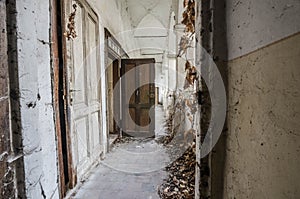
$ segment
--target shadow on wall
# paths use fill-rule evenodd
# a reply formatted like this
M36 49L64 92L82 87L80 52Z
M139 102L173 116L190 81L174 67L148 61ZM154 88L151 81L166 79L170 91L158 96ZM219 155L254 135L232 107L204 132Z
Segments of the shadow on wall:
M16 183L16 187L18 195L18 198L25 198L25 176L24 171L23 152L22 129L21 125L20 102L19 77L18 65L17 36L17 21L16 0L6 1L7 27L8 57L9 79L10 88L9 93L10 93L11 121L11 132L13 155L18 157L12 164L15 169ZM11 192L11 194L15 192Z
M212 57L222 76L226 90L228 92L228 83L227 60L228 55L226 27L226 0L215 1L211 0L209 1L202 1L202 11L201 9L202 19L201 39L202 46ZM224 125L223 131L218 141L209 156L201 159L201 184L200 189L201 197L205 198L209 197L215 199L223 198L224 173L226 153L227 122ZM203 85L203 97L204 103L201 112L201 128L202 138L204 138L208 128L211 115L211 107L209 94L206 85Z
M228 91L228 69L227 65L228 51L227 47L226 18L226 0L219 0L214 2L214 8L213 41L214 54L213 55L214 60L222 76L224 83L226 91ZM217 143L212 152L211 157L211 168L212 172L211 181L212 185L211 190L211 198L214 199L224 198L223 193L225 170L226 147L227 133L228 129L227 128L227 123L225 120L223 131ZM228 95L227 97L227 103L228 101Z

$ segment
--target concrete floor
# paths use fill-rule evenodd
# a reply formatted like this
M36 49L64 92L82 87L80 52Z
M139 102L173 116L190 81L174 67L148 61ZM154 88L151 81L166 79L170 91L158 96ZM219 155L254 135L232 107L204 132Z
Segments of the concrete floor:
M120 171L115 170L104 165L100 164L93 172L89 179L84 183L75 196L70 198L79 199L159 199L157 192L157 186L161 185L166 175L165 171L162 170L154 172L148 173L139 174L127 173Z
M159 199L157 191L157 187L162 184L164 179L168 176L164 169L170 160L166 151L162 146L158 144L152 139L143 140L141 139L131 141L116 144L106 156L99 166L92 171L90 177L84 181L78 190L77 190L75 195L69 198L78 199ZM156 136L164 134L163 125L164 118L162 108L163 107L159 106L155 108L156 114Z

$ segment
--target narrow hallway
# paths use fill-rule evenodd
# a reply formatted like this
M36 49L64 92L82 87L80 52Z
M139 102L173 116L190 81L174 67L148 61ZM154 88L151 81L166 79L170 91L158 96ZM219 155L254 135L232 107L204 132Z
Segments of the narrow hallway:
M0 189L0 199L245 199L300 199L300 15L300 0L263 0L93 0L0 0Z

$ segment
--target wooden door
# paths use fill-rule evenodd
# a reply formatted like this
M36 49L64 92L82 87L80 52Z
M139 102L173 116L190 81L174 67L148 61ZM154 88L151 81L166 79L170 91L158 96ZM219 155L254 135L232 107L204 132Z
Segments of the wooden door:
M101 137L101 105L100 74L99 45L98 47L99 40L98 19L96 15L86 2L82 0L72 1L72 5L77 4L75 22L76 26L75 27L77 37L67 42L68 46L69 54L68 66L69 80L68 84L70 100L69 104L70 110L70 128L72 145L73 165L79 179L87 172L89 168L95 161L99 161L99 157L103 149L103 145Z
M131 136L144 137L150 137L154 136L155 120L154 122L155 115L154 110L150 111L154 107L155 103L155 88L154 81L155 71L154 67L155 59L123 59L122 62L121 72L122 74L122 129L124 133ZM134 123L129 120L132 119ZM151 117L153 119L151 122Z

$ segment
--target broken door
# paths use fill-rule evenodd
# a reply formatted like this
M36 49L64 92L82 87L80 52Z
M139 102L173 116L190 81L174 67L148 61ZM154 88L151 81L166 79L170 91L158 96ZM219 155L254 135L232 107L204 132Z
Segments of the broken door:
M75 9L75 30L77 36L67 41L68 57L68 69L69 80L68 85L69 91L70 123L70 127L72 146L73 164L77 174L77 178L81 178L86 173L91 165L100 159L100 155L104 148L101 137L101 108L100 71L99 48L98 44L99 40L98 20L97 16L91 7L83 0L72 1L72 4L73 12Z
M150 137L154 136L155 120L154 122L155 114L153 109L155 104L155 87L154 82L155 70L154 66L155 60L153 59L123 59L122 62L121 73L122 71L122 129L124 133L131 136L144 137ZM151 122L151 117L153 119Z

